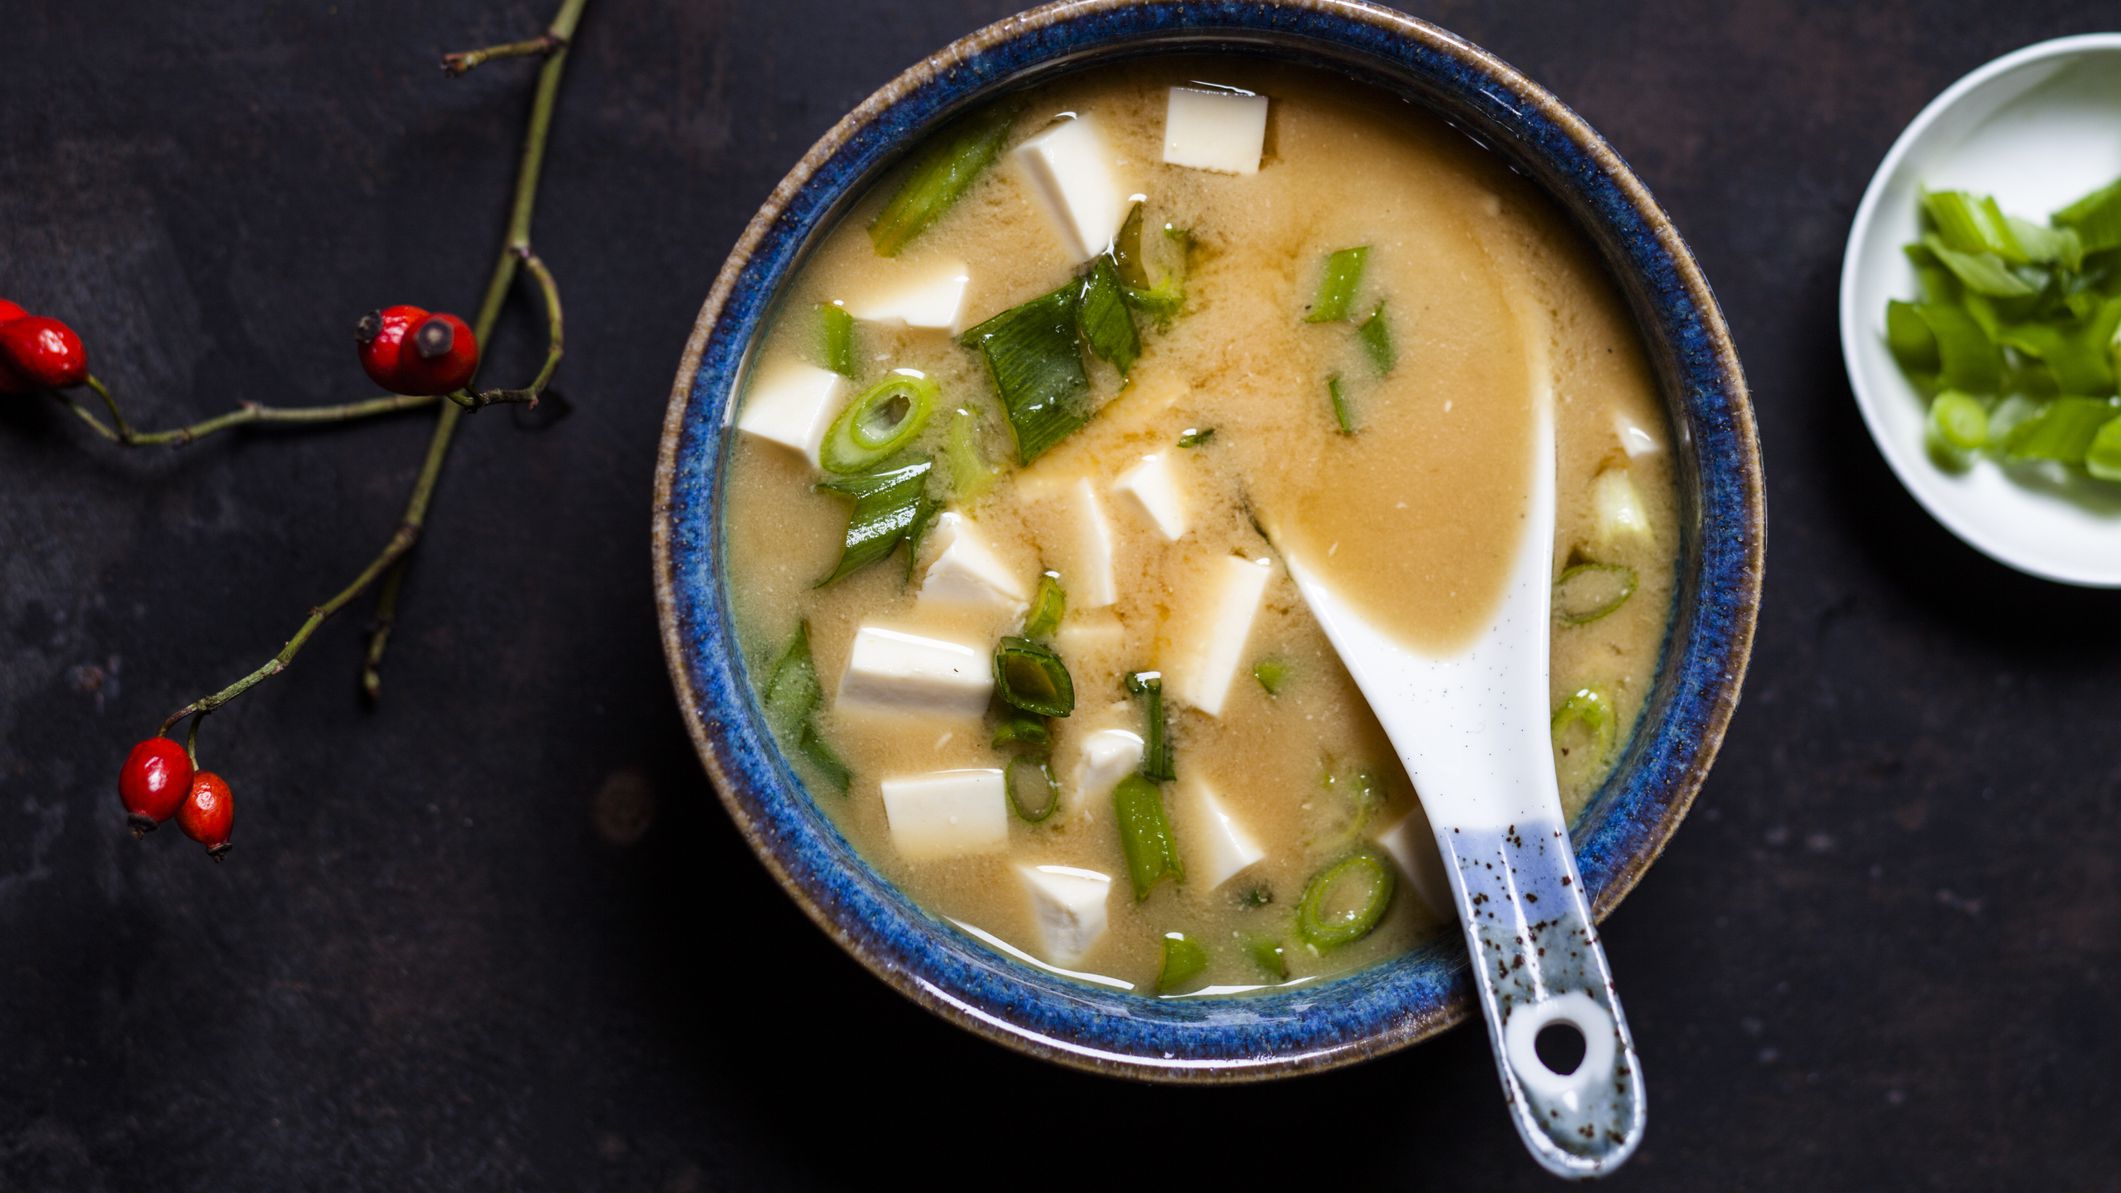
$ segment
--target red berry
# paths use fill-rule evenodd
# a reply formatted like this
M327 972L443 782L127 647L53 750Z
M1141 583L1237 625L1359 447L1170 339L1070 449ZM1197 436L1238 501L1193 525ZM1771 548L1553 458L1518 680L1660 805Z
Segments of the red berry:
M400 389L400 366L403 343L414 328L429 316L425 309L407 305L400 305L369 312L356 324L357 349L362 366L375 384L394 393L407 392Z
M226 781L213 772L200 772L193 778L188 794L177 814L180 827L186 835L206 846L210 855L217 859L229 849L233 815L232 794Z
M35 388L7 363L4 356L0 356L0 395L17 395L31 393ZM4 299L0 299L0 325L24 317L27 313L19 305Z
M143 835L176 813L193 784L194 770L190 757L182 746L167 737L158 736L138 742L129 753L119 776L119 792L135 835Z
M87 353L79 336L62 321L45 316L24 315L0 323L0 356L16 376L38 389L61 389L82 383L88 375Z
M437 312L430 315L413 330L400 354L398 370L401 392L424 395L446 394L464 388L470 383L479 363L479 350L474 332L462 319L452 314Z

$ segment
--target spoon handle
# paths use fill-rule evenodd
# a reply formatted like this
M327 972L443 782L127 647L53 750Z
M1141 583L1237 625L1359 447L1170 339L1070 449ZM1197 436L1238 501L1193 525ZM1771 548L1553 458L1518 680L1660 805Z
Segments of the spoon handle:
M1557 819L1497 828L1437 826L1436 834L1467 938L1474 973L1501 1079L1520 1133L1539 1162L1551 1172L1568 1177L1597 1177L1620 1165L1638 1146L1646 1120L1640 1066L1584 896L1566 829ZM1540 1058L1534 1044L1543 1029L1553 1023L1572 1025L1582 1036L1583 1060L1570 1072L1557 1072Z

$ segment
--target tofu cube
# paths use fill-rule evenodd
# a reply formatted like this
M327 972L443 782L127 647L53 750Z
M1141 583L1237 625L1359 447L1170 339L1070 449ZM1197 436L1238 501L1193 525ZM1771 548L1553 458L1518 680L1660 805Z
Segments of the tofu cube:
M1060 122L1020 144L1012 152L1030 182L1031 189L1052 220L1065 247L1079 260L1088 260L1109 248L1127 212L1129 195L1116 178L1111 155L1095 122L1087 117L1080 116Z
M1625 467L1609 469L1598 475L1593 484L1594 535L1600 545L1611 546L1625 540L1645 538L1650 528L1647 512Z
M890 836L896 850L908 860L923 861L999 851L1008 845L1007 796L1003 770L980 767L882 779L880 786Z
M1416 893L1427 907L1446 922L1457 918L1457 909L1431 825L1424 813L1418 808L1375 837L1375 843L1390 856L1407 876Z
M1188 878L1201 884L1203 889L1213 890L1264 858L1265 852L1255 839L1230 813L1220 797L1207 782L1190 776L1185 783L1189 806L1183 811L1186 821L1178 836L1186 853L1185 862Z
M953 510L939 515L927 535L928 545L933 552L917 596L922 605L987 608L1008 615L1020 614L1028 605L1028 596L1019 575L995 554L968 518Z
M1638 423L1625 412L1616 411L1614 418L1615 433L1624 452L1631 460L1661 450L1661 443L1653 432Z
M1189 529L1189 517L1183 489L1170 455L1160 452L1144 457L1117 477L1113 484L1114 489L1131 498L1167 541L1176 541Z
M1271 563L1230 556L1213 562L1193 609L1190 637L1181 643L1173 666L1165 671L1166 687L1178 700L1206 714L1219 717L1233 683L1246 657L1245 648L1272 572Z
M1079 690L1088 691L1104 690L1117 691L1122 668L1126 666L1124 655L1126 640L1125 626L1108 610L1094 610L1087 612L1070 612L1055 636L1055 646L1064 659Z
M1172 87L1168 94L1163 152L1164 162L1190 168L1239 175L1257 174L1261 160L1269 106L1268 97L1227 91Z
M838 708L912 714L948 713L978 717L986 711L993 683L988 651L956 640L922 636L865 624L857 630L837 696Z
M1141 766L1146 744L1139 735L1123 729L1103 729L1085 735L1079 748L1071 782L1066 793L1075 813L1080 814L1090 810L1111 794L1119 782Z
M1071 607L1084 610L1106 608L1116 603L1118 597L1114 569L1114 539L1101 503L1091 482L1085 478L1077 481L1069 547L1073 547L1063 577Z
M944 331L954 336L962 330L970 275L968 267L955 261L923 266L896 277L876 292L848 301L846 308L855 318L869 322Z
M793 449L817 467L822 438L841 407L845 379L838 374L803 362L784 362L761 370L753 380L736 424L740 432Z
M1020 865L1016 868L1030 897L1034 922L1040 941L1039 955L1052 964L1064 967L1078 965L1104 935L1108 924L1107 904L1113 881L1110 876L1091 870L1055 865Z

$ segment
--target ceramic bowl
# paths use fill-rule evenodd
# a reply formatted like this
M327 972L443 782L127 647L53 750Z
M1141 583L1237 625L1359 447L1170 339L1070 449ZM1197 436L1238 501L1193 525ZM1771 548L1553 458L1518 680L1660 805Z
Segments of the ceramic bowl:
M1919 503L1962 540L2009 566L2039 577L2085 586L2121 587L2121 487L2040 465L2012 469L1985 458L1962 471L1946 471L1930 459L1925 444L1926 404L1893 360L1883 337L1886 302L1918 293L1915 272L1901 248L1920 234L1917 206L1924 187L1994 194L2004 210L2036 220L2121 176L2121 139L2113 135L2114 112L2121 107L2121 32L2053 39L2014 51L1969 73L1929 103L1894 143L1871 182L1852 223L1841 279L1840 322L1844 359L1859 407L1874 440L1896 475Z
M1573 838L1595 912L1609 913L1658 855L1699 790L1737 700L1759 603L1764 525L1760 464L1752 414L1726 327L1698 267L1664 214L1614 150L1566 106L1503 62L1444 30L1383 8L1342 0L1267 2L1070 0L1010 18L959 40L895 78L831 129L767 198L716 279L683 357L669 405L659 462L653 530L659 610L669 668L696 746L730 815L777 880L833 940L906 996L970 1030L1035 1055L1091 1070L1163 1081L1259 1079L1327 1068L1403 1048L1466 1018L1474 1009L1464 946L1455 933L1393 960L1339 979L1241 999L1157 999L1084 985L1015 960L922 912L854 852L785 763L762 719L731 622L721 526L731 404L748 350L772 319L777 291L836 213L938 121L999 91L1093 64L1174 51L1256 55L1311 64L1393 92L1455 124L1551 191L1602 251L1630 299L1670 409L1684 500L1681 572L1661 674L1624 758L1582 818Z

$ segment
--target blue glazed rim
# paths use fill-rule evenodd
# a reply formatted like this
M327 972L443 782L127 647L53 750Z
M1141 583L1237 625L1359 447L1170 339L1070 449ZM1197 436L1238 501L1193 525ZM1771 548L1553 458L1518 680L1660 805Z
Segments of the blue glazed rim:
M1433 25L1357 0L1063 0L978 30L904 72L836 124L776 188L746 229L705 302L673 387L660 449L653 527L656 585L667 663L696 747L730 815L777 880L829 936L890 985L942 1016L1021 1051L1084 1069L1161 1081L1254 1080L1334 1067L1408 1046L1466 1018L1475 1007L1463 950L1455 935L1341 979L1238 1000L1162 1000L1090 987L1009 958L917 908L856 855L780 756L751 692L722 577L721 486L731 402L749 348L813 235L927 128L978 99L1085 64L1152 53L1241 51L1324 66L1406 97L1445 117L1542 183L1597 244L1633 306L1673 418L1686 514L1674 614L1659 680L1623 759L1577 826L1574 842L1595 915L1604 918L1656 858L1697 794L1734 710L1750 652L1760 593L1765 526L1759 445L1739 363L1707 282L1668 219L1619 156L1576 114L1499 59Z

